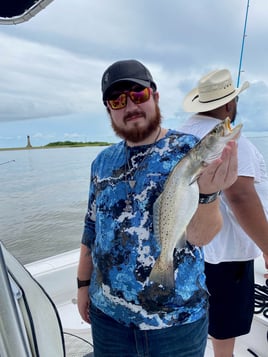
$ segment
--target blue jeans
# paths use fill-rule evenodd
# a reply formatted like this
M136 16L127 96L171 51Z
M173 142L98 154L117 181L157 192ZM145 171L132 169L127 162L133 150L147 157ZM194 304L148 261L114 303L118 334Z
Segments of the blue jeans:
M90 309L90 314L92 326L92 333L94 348L94 357L202 357L204 356L207 339L208 320L207 316L193 323L184 325L155 330L140 330L135 327L127 327L117 322L113 319L103 313L92 305Z

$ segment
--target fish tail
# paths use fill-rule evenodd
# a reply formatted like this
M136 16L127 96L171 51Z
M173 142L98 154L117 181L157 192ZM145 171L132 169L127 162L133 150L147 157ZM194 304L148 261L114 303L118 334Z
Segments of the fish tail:
M163 287L174 288L174 274L173 261L172 261L168 263L164 266L163 265L160 261L161 260L157 260L150 274L149 279L155 283L159 285L163 285Z

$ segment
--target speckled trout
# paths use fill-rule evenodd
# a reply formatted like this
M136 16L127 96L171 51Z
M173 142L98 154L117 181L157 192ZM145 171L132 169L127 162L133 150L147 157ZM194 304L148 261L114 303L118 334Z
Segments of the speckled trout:
M230 119L227 118L217 125L184 156L175 166L167 178L163 191L154 204L153 211L153 220L155 236L161 248L161 252L154 265L150 274L149 279L155 283L170 288L174 287L174 279L173 256L175 247L179 249L184 247L186 242L185 237L186 228L198 207L199 191L197 180L204 166L219 158L227 142L238 139L243 124L236 125L232 130L230 123Z

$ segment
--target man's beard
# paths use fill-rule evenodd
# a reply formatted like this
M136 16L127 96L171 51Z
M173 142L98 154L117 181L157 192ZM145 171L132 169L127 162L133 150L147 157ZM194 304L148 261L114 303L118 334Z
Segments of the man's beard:
M139 143L139 142L144 140L151 135L152 132L156 130L156 128L160 126L161 122L161 114L160 109L157 103L155 103L155 115L151 117L147 117L146 120L148 124L146 128L140 128L138 124L131 129L125 129L117 126L115 122L112 120L111 115L110 115L112 127L116 135L125 140L135 143ZM143 111L143 115L145 116L145 114ZM125 121L128 118L124 118Z

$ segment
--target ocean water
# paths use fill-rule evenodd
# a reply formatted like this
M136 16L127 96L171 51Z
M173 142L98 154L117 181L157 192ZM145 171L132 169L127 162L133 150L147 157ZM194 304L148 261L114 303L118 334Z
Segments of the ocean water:
M0 151L0 238L6 247L23 264L73 249L79 248L83 227L83 223L86 210L89 184L90 164L97 154L104 147L85 147L79 148L37 149L28 150Z
M103 147L85 147L81 148L68 148L8 151L0 151L0 239L15 257L24 264L70 250L79 248L83 227L83 222L87 207L87 201L89 184L90 164ZM250 139L259 149L262 153L268 167L268 137L251 137Z

